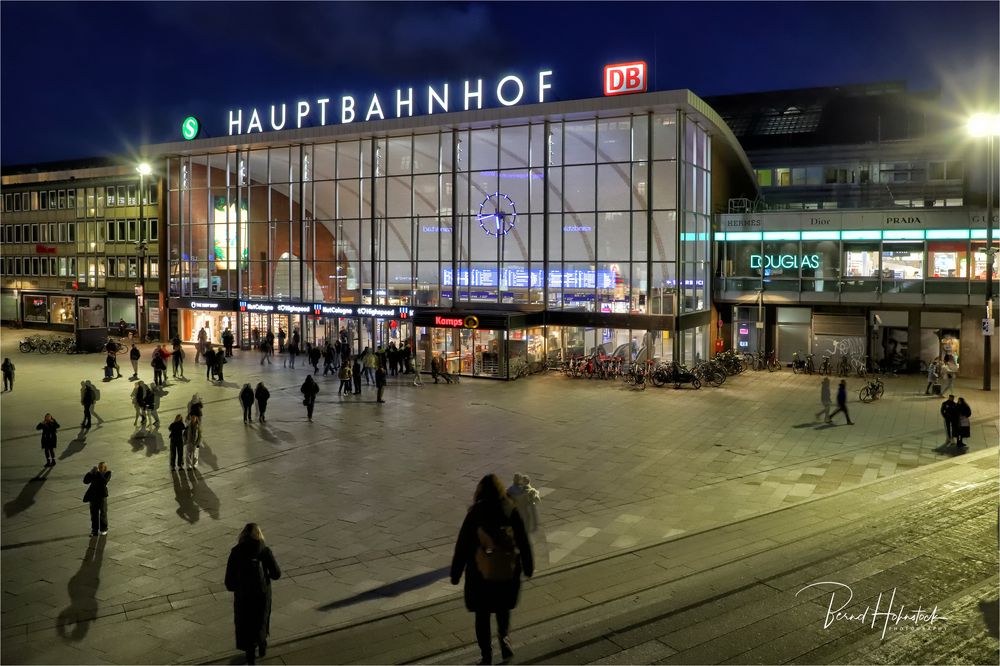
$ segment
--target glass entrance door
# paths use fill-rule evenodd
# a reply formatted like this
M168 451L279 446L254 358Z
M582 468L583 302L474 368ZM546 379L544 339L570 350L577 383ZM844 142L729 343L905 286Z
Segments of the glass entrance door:
M467 375L500 378L505 378L507 374L507 356L505 331L500 331L477 329L461 329L460 337L461 373Z

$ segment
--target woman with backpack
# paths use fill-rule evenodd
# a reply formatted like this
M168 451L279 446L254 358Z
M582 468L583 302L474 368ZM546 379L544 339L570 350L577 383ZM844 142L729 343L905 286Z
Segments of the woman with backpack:
M522 571L528 578L534 574L533 556L523 521L513 504L506 495L502 482L495 474L489 474L478 483L473 502L465 518L458 537L451 567L451 581L454 586L458 584L464 572L465 578L464 599L467 610L475 613L475 627L477 640L482 656L481 664L492 664L492 649L490 633L490 615L496 614L501 655L505 661L514 656L509 635L510 611L517 605Z
M254 664L257 650L260 657L265 657L266 653L271 607L271 580L278 580L281 575L280 569L269 547L265 545L262 532L256 523L248 523L241 531L237 545L232 549L228 559L225 580L225 588L235 594L233 599L236 646L245 653L248 664Z

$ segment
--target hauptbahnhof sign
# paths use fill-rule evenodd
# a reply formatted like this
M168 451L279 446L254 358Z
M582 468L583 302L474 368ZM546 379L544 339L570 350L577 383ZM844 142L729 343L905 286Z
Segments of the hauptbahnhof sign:
M377 92L361 96L343 95L334 100L328 97L270 105L270 107L228 110L227 126L229 135L247 134L337 123L347 124L360 120L364 121L393 119L423 115L482 109L487 102L494 102L502 106L514 106L528 100L544 103L547 90L551 89L552 70L541 70L531 77L524 77L508 74L487 85L482 78L464 80L454 87L447 83L427 86L419 90L412 87L400 88L389 94L380 96Z

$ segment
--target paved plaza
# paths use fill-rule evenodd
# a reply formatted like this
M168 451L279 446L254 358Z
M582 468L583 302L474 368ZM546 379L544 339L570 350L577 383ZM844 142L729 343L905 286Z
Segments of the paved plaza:
M307 423L299 392L306 370L259 365L259 356L243 351L226 368L225 383L210 383L189 350L184 381L171 379L160 404L161 428L134 428L128 379L100 382L103 355L46 356L16 352L17 331L3 330L0 345L17 366L16 389L0 398L2 449L2 656L4 663L161 663L211 661L233 650L231 595L222 586L226 558L243 523L259 521L285 575L275 586L271 638L276 645L426 604L448 602L459 592L445 580L454 540L478 479L485 473L528 473L543 496L535 542L539 581L643 549L852 489L936 463L996 458L998 410L996 396L978 391L975 380L959 380L955 388L974 409L970 453L957 459L944 440L937 399L924 397L921 377L888 379L885 399L868 405L855 402L860 380L850 380L854 426L817 424L819 379L790 373L752 373L731 379L720 389L633 391L620 384L541 375L508 383L466 379L456 385L411 386L410 377L390 378L386 404L376 404L373 388L363 386L364 395L339 398L336 378L323 377L314 423ZM203 459L198 470L172 475L167 457L166 426L197 391L205 400ZM100 459L111 467L110 534L91 541L82 475ZM268 424L244 426L236 394L243 383L260 381L271 389ZM45 474L36 425L48 410L62 424L56 466ZM94 429L80 431L79 388L89 378L102 390ZM149 346L144 347L139 376L148 382L152 377ZM555 604L536 611L554 619L570 609Z

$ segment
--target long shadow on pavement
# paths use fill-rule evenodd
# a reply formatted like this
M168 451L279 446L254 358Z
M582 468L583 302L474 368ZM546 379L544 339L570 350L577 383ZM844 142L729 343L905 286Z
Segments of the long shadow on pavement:
M57 620L56 631L63 640L77 642L84 639L89 630L90 623L95 619L99 606L96 595L100 585L100 574L106 537L91 537L84 557L79 570L68 582L68 591L70 598L70 605L60 613Z
M22 542L5 544L0 547L0 551L4 551L57 542L67 540L78 539L79 535L73 534L45 539L41 539Z
M447 567L419 574L383 585L374 589L359 593L348 598L329 603L319 607L320 611L331 611L358 603L371 600L396 597L403 593L425 587L448 577L451 570Z
M205 482L204 477L198 469L186 470L189 475L189 479L192 490L192 497L195 503L209 514L212 519L219 520L221 504L219 498L209 487Z
M89 429L81 427L80 431L59 456L59 460L64 460L82 451L86 445L86 439Z
M16 498L4 505L4 513L7 518L14 516L26 510L35 503L35 497L42 487L53 467L45 467L34 477L29 479Z
M186 470L173 470L171 472L175 494L175 498L178 504L177 515L192 524L198 521L200 517L200 509L194 500L193 493L193 488L185 471Z

